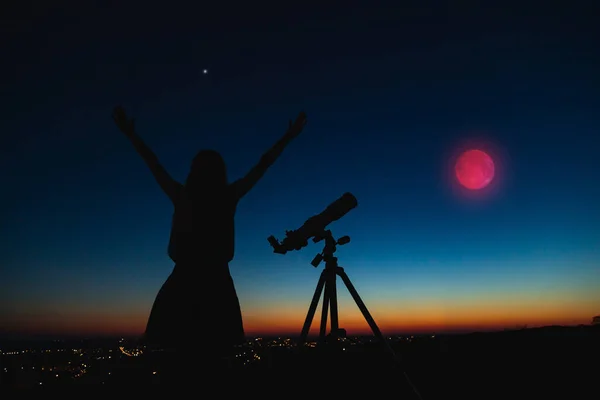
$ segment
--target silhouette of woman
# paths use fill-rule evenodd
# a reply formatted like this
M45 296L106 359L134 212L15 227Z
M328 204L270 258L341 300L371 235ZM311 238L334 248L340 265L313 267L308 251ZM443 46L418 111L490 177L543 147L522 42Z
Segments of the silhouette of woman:
M145 144L135 132L134 121L128 118L123 108L115 107L113 114L113 119L149 167L157 182L173 203L174 210L169 248L169 255L175 263L174 269L159 291L152 308L145 332L145 340L149 346L178 350L183 346L187 338L193 337L195 341L210 336L211 348L217 352L223 352L244 341L244 331L240 306L228 264L234 258L234 216L238 202L257 182L278 157L289 142L301 132L306 122L306 114L300 113L293 124L290 120L289 128L278 142L262 156L258 164L244 177L232 183L228 183L225 164L219 153L211 150L200 151L193 159L190 171L183 185L174 180L160 164L157 157Z

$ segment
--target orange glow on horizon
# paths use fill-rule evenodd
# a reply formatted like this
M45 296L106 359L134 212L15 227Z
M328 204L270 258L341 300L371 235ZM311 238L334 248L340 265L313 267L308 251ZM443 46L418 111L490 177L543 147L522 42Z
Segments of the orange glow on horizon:
M405 333L442 333L446 331L469 331L509 329L525 325L529 327L553 325L567 325L590 324L593 316L598 314L600 295L582 290L577 292L561 291L510 293L466 296L414 302L397 302L386 300L366 301L370 312L384 334ZM140 335L144 331L149 311L138 309L114 311L66 311L59 314L42 311L4 316L0 322L0 326L12 326L14 332L39 334L92 335ZM305 321L308 303L251 304L242 309L245 331L248 336L290 334L299 334ZM352 300L339 299L339 325L350 335L372 334L370 329L361 313ZM311 325L311 335L318 334L321 314L320 304ZM202 331L202 322L198 327Z
M553 325L569 325L590 324L591 318L587 314L583 315L541 315L535 318L527 315L512 315L508 313L488 317L470 318L463 316L440 318L438 313L407 316L403 318L395 318L385 314L373 315L383 334L410 333L441 333L445 332L512 329L521 326L535 327ZM59 322L43 321L15 324L10 324L17 328L19 333L34 334L98 335L102 336L119 335L136 336L142 334L145 328L146 316L133 316L129 318L118 318L96 315L96 320L91 316L85 321ZM279 315L275 320L262 317L244 317L245 332L248 336L271 335L288 335L299 334L304 322L305 314ZM371 335L372 331L360 313L340 313L340 327L345 329L349 335ZM320 324L320 313L317 313L311 326L310 335L318 335ZM328 321L328 333L330 328L330 321Z

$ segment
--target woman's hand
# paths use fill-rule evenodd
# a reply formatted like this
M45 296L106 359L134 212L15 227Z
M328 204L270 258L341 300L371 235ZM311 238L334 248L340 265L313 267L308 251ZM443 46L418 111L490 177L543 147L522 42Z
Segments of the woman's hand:
M116 106L113 111L112 117L119 129L124 133L128 135L133 134L135 130L134 120L127 117L125 110L120 106Z
M307 118L306 113L302 112L300 112L297 117L295 121L293 123L290 119L289 123L289 127L287 133L288 136L289 134L290 139L296 137L303 129L306 124L307 120Z

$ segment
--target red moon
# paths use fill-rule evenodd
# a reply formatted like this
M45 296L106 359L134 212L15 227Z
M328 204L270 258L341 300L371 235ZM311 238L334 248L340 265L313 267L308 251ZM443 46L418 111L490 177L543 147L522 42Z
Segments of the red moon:
M455 168L456 177L461 185L470 190L477 190L482 189L489 185L493 179L495 174L495 167L492 158L486 153L480 150L468 150L461 154L456 163Z

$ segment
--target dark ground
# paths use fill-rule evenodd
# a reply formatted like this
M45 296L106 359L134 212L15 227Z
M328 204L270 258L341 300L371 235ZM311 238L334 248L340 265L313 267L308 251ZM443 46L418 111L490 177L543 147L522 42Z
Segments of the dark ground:
M600 377L600 326L581 326L577 327L551 327L492 333L479 333L394 340L390 343L400 358L402 367L398 365L384 347L377 343L320 347L273 347L258 349L254 352L261 360L253 356L245 359L253 361L244 366L242 362L231 361L223 376L214 377L217 368L203 359L201 353L191 352L180 359L173 369L175 381L168 379L168 371L165 367L165 355L160 353L147 353L139 357L127 357L96 364L80 382L141 388L153 384L168 383L159 387L207 387L214 383L224 390L257 390L263 394L300 391L318 392L323 388L352 395L370 388L377 392L398 398L413 398L412 391L403 374L404 369L424 399L441 398L565 398L594 397ZM5 376L4 383L11 383ZM106 375L110 369L110 380Z

